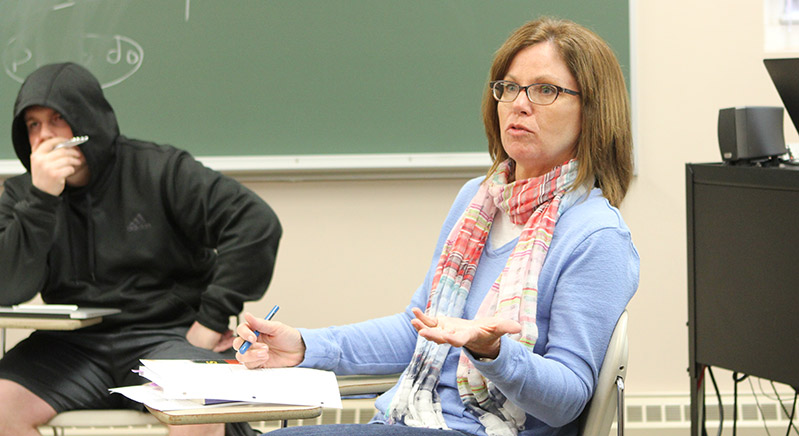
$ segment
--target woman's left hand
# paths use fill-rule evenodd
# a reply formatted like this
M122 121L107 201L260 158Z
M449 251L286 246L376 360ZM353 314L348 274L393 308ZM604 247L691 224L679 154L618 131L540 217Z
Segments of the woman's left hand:
M410 321L414 327L422 337L439 344L447 343L457 347L465 347L476 357L481 358L485 357L493 359L499 355L500 339L503 335L521 332L521 325L516 321L494 317L474 320L467 320L458 318L444 317L433 318L426 315L419 308L413 308L416 318Z

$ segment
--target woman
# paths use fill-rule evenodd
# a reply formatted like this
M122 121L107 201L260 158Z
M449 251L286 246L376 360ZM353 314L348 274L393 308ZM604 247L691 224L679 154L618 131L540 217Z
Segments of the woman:
M628 103L621 68L607 45L592 32L572 22L542 18L517 29L498 51L491 69L490 83L483 102L483 115L493 164L486 177L467 181L456 199L442 229L429 272L404 313L346 326L313 330L295 329L280 323L264 321L247 314L233 347L239 348L244 340L255 341L254 329L262 333L249 351L236 357L249 367L304 366L332 370L340 374L386 374L404 371L399 383L376 401L375 424L306 427L278 430L276 434L331 435L401 434L426 435L577 435L577 419L591 397L611 334L617 320L638 286L639 258L617 208L631 180L631 139Z

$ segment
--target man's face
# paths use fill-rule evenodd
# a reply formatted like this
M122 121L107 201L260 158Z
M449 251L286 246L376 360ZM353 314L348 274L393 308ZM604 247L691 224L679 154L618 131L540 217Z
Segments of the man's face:
M49 139L58 137L68 139L73 137L72 129L59 113L50 108L42 106L33 106L25 109L24 119L27 130L32 153L35 151L41 143Z
M74 172L65 179L66 184L72 186L84 186L88 184L90 177L90 171L84 154L79 146L68 151L56 150L61 153L53 153L53 148L57 142L68 140L73 137L73 131L61 114L51 108L42 106L31 106L25 110L24 119L28 134L31 150L31 154L36 153L42 144L57 137L40 151L49 155L54 159L58 159L66 154L74 154L74 158L78 159L77 165L73 165Z

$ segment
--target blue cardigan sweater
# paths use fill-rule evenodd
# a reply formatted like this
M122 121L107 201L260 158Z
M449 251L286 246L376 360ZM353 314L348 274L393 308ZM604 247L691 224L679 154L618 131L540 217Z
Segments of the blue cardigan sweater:
M638 287L639 259L629 231L617 209L611 206L598 189L594 189L587 198L568 209L557 222L550 248L540 273L536 323L539 334L533 353L519 343L503 336L499 356L491 362L480 362L466 352L483 375L494 382L509 399L522 406L529 416L520 435L577 435L576 420L591 397L611 334L618 318ZM331 370L339 374L387 374L401 372L410 361L418 335L410 323L413 306L424 309L443 242L477 190L483 178L477 178L466 183L457 197L443 225L427 275L403 313L349 325L301 331L307 350L301 366ZM456 369L461 348L453 347L446 359L437 389L441 399L445 421L450 428L477 435L486 435L476 417L465 409L459 397L456 382ZM518 238L495 250L487 244L481 257L467 301L463 318L472 319L489 289L501 272ZM376 400L378 412L374 421L383 421L397 386Z

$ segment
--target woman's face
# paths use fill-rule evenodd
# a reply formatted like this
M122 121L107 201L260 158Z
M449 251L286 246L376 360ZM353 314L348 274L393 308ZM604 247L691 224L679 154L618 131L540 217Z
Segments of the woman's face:
M541 176L557 166L574 157L581 128L581 104L580 97L567 94L561 92L551 105L536 105L529 100L525 92L520 92L513 102L498 102L497 108L503 148L516 163L515 176L516 180ZM547 83L579 92L576 80L552 44L548 42L541 42L523 49L515 56L503 80L511 81L523 86L538 83Z

